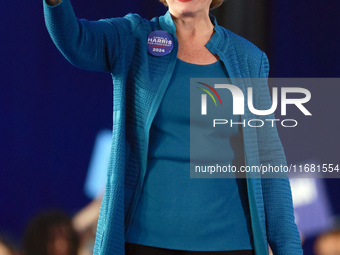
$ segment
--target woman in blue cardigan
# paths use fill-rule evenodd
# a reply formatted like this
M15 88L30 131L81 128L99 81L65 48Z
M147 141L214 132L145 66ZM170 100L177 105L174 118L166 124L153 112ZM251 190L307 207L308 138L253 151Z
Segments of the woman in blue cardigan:
M169 9L165 15L148 21L133 13L124 17L94 21L80 20L76 18L69 0L45 0L44 7L46 24L53 41L65 57L77 67L89 70L110 72L113 79L114 88L113 135L106 189L99 217L94 255L176 254L267 255L269 243L275 255L302 255L300 237L295 225L289 181L285 178L260 179L258 175L247 174L248 178L194 179L189 177L190 155L190 134L189 89L191 77L208 78L228 78L236 84L235 78L267 78L269 66L266 55L248 41L219 26L214 18L209 15L209 10L222 4L223 0L161 0ZM200 126L202 134L207 134L206 148L220 148L213 152L222 156L225 164L241 166L257 166L261 164L286 165L284 153L275 128L268 126L260 128L249 128L241 126L226 129L222 138ZM257 84L254 88L254 108L267 110L271 105L267 84ZM255 118L247 109L242 116L225 113L234 122ZM245 83L237 85L245 93L249 84ZM225 104L232 107L230 99ZM264 116L269 119L274 116Z

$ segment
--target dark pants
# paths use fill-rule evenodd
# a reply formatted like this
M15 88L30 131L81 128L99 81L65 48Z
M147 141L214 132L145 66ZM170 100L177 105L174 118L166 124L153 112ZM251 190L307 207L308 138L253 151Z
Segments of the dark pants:
M252 250L247 250L227 251L194 251L176 250L161 248L148 246L137 244L129 243L125 243L125 255L211 255L254 255L254 251Z

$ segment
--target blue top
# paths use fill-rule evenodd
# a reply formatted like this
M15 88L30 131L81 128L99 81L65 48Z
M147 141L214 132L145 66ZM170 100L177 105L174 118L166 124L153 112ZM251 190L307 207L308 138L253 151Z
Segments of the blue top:
M145 245L171 249L205 251L234 250L241 250L252 249L251 227L245 179L230 178L226 179L200 179L190 178L190 78L226 78L226 72L221 61L208 65L196 65L177 60L173 75L150 129L150 137L147 169L144 186L132 222L128 231L126 241ZM224 156L225 164L242 164L244 155L241 129L236 126L225 128L223 140L220 136L212 134L211 127L200 127L198 122L199 129L204 141L205 148ZM237 141L237 145L230 146L230 137ZM226 118L234 118L232 112L228 112ZM232 105L231 99L227 104Z

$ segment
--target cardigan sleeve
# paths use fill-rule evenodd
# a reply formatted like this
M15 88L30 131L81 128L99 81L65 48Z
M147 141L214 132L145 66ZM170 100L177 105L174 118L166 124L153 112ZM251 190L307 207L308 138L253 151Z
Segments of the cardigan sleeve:
M91 21L76 18L70 0L62 0L62 2L54 6L49 5L44 1L44 10L45 22L49 33L54 43L68 61L77 67L88 70L95 71L110 71L118 59L123 48L131 37L132 33L131 23L129 19L125 18L120 18L104 19L96 21Z
M266 220L267 235L269 243L274 255L303 255L301 244L300 237L295 221L290 184L289 179L285 176L280 175L276 177L262 179L263 196ZM281 165L286 166L287 164L283 148L277 132L276 126L266 125L257 129L259 151L260 163L264 165L280 166ZM259 88L258 109L268 109L272 106L267 82L261 82L262 86ZM268 78L269 66L267 57L263 52L260 74L260 78ZM264 116L264 119L275 119L274 114L270 116Z

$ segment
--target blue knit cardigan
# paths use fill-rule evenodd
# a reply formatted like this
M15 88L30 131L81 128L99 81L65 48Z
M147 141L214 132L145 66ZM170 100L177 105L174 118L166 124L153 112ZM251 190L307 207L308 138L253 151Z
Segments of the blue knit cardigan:
M145 175L150 126L162 99L173 72L177 57L178 44L176 38L176 28L169 12L150 21L146 20L135 14L130 14L122 18L107 19L96 21L78 20L74 14L70 0L63 0L61 4L51 7L44 2L45 22L52 39L60 51L71 63L80 68L89 70L111 72L114 87L113 120L113 134L106 188L99 216L94 255L123 255L126 230L129 226L141 192ZM294 219L290 186L288 179L284 178L267 179L255 178L259 176L247 176L247 186L255 251L256 255L268 255L268 241L275 255L302 255L299 235ZM212 17L215 27L215 33L206 45L210 52L217 55L224 64L230 77L237 83L234 78L264 78L268 77L269 65L266 55L248 41L217 25L216 20ZM276 129L265 126L261 128L244 128L243 132L246 164L250 166L263 164L286 165L285 156ZM175 47L171 53L162 57L151 56L147 51L147 35L154 30L165 30L174 37ZM260 84L254 87L254 105L256 109L269 109L271 104L268 86ZM252 85L250 81L237 84L246 96L246 88ZM243 120L255 118L245 106L245 114L241 116Z

